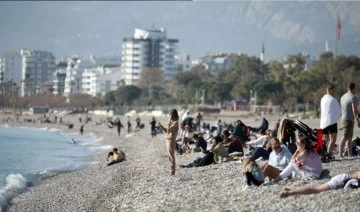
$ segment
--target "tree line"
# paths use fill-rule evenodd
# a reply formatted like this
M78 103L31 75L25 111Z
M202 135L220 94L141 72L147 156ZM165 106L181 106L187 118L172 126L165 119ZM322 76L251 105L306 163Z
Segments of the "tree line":
M319 107L321 97L325 92L326 84L331 83L335 85L336 96L339 100L341 95L345 93L349 82L360 82L360 58L353 55L339 55L335 57L332 52L324 52L309 65L310 57L302 54L288 55L284 61L272 60L266 63L254 56L242 55L236 56L235 62L229 69L219 70L216 75L211 74L201 64L189 70L183 71L174 76L171 82L164 82L164 73L156 68L147 68L143 70L136 85L119 85L117 90L108 92L104 97L93 97L83 94L74 94L64 101L65 97L57 97L53 95L42 97L17 99L17 107L23 107L40 103L55 107L72 107L81 106L89 108L100 108L131 107L137 105L155 106L160 105L174 105L199 104L216 105L234 100L241 100L249 103L251 93L256 93L257 105L278 105L285 110L292 112L297 104L307 105L315 109ZM14 105L15 100L11 99Z

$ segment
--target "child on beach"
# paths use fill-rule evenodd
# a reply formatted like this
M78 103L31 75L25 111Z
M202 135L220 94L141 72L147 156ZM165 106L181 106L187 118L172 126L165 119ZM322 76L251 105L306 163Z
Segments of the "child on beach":
M244 177L244 181L246 185L243 188L243 190L245 190L249 188L251 188L252 185L259 186L264 183L264 174L262 170L254 160L250 157L246 157L243 162L242 171L242 173Z

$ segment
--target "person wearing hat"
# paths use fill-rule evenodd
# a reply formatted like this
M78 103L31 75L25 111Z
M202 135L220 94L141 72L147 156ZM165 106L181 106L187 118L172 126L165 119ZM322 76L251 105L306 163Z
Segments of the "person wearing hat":
M321 105L320 127L322 129L323 133L323 138L326 144L327 142L328 144L327 153L328 155L332 155L332 154L335 144L337 137L338 128L337 123L341 115L340 105L337 99L333 96L334 94L334 90L335 86L331 84L329 84L326 89L326 94L321 98L320 107Z

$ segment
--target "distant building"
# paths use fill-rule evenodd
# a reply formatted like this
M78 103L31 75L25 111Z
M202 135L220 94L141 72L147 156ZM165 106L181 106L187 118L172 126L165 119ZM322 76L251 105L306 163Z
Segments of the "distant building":
M26 50L22 49L20 53L22 57L20 93L21 96L31 96L35 91L34 89L39 85L51 79L53 74L55 70L55 58L52 53L44 51L34 50Z
M1 53L0 56L0 83L11 81L19 86L20 86L21 81L22 61L22 57L20 53L18 52L9 52L5 53Z
M220 70L226 70L230 68L234 63L238 55L233 53L220 53L218 54L208 55L198 59L192 62L192 67L201 65L205 67L205 70L208 70L210 74L215 75L217 75Z
M98 78L97 89L97 94L99 94L102 96L103 96L108 92L116 90L121 86L124 86L125 84L126 83L122 80L123 76L123 71L122 73L121 68L112 68L111 73L101 75L100 74Z
M119 56L113 56L97 57L90 55L89 57L85 57L81 58L79 56L75 56L62 59L58 64L53 79L54 86L53 93L59 95L63 95L68 97L72 94L77 93L83 93L95 96L102 92L99 90L98 81L98 77L104 74L110 74L114 68L115 69L120 70L121 61ZM113 80L121 80L121 78Z
M63 95L64 93L65 87L66 71L68 64L68 63L64 61L60 61L56 66L56 71L54 72L53 79L53 94L58 95Z
M137 83L143 70L146 68L158 68L164 72L165 81L170 81L177 73L179 68L175 58L178 50L177 43L180 42L176 39L170 39L166 37L166 32L164 28L154 29L148 30L136 29L133 38L124 38L122 46L122 70L124 74L123 78L126 85L132 85Z
M186 54L185 55L177 54L179 55L175 55L175 58L177 62L178 66L178 70L181 71L186 71L191 69L191 60L190 55Z
M82 85L82 92L90 95L95 97L96 96L102 96L106 94L107 92L112 91L117 89L119 85L119 80L121 80L122 76L121 68L119 67L111 68L99 67L97 68L90 69L86 69L84 70L82 78L83 78Z
M54 84L53 80L49 80L41 84L36 87L36 94L42 94L40 95L47 94L52 94L54 91Z
M82 73L78 73L80 72L79 67L80 62L81 62L80 58L76 57L72 57L65 59L65 61L63 61L67 63L65 74L64 91L63 95L66 97L69 97L71 93L76 93L81 91L81 79Z
M121 57L119 56L108 56L98 57L91 55L90 54L89 58L96 66L97 67L103 67L107 68L116 67L120 67L121 65Z

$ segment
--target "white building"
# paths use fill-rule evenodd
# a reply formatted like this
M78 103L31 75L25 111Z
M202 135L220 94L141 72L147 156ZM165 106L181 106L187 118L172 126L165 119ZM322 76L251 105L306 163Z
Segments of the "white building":
M4 53L0 54L0 83L5 82L11 81L19 86L21 81L22 62L22 58L20 53L18 52L6 52L8 53Z
M175 58L178 64L179 70L180 71L187 71L191 69L191 60L190 55L186 54L183 55L179 54L174 56L176 57Z
M117 55L112 56L108 56L98 57L91 55L89 57L92 62L98 67L117 67L121 66L121 56L115 56Z
M111 74L114 69L115 68L111 68L97 67L99 68L85 69L82 75L82 92L88 94L92 96L102 95L107 92L110 91L110 87L108 88L109 87L102 88L100 78L105 75ZM118 66L115 70L120 72L120 68ZM116 81L116 78L112 80Z
M103 74L104 75L99 75L98 80L97 87L98 91L96 92L102 96L103 96L108 92L113 91L118 89L119 87L124 85L124 81L122 80L123 76L123 72L122 72L121 68L117 67L119 68L111 68L111 73Z
M68 63L64 61L60 61L56 66L56 69L53 76L53 94L58 95L62 95L64 94L65 86L66 73L67 71Z
M55 58L52 53L44 51L32 50L23 50L22 48L21 53L22 59L22 63L20 91L20 96L32 95L35 87L51 79L55 70Z
M213 75L217 75L220 70L226 70L230 68L234 63L239 54L231 53L217 53L219 54L214 54L205 56L196 60L192 61L192 67L200 65L204 66L205 70L209 71L209 73Z
M130 85L136 84L140 77L141 72L146 68L158 68L164 72L165 81L171 80L178 71L178 65L176 62L175 56L177 53L178 49L177 45L178 41L177 39L168 39L166 36L166 32L164 28L160 28L159 30L155 29L148 30L136 29L133 38L124 38L122 46L122 70L124 74L124 78L125 84Z

